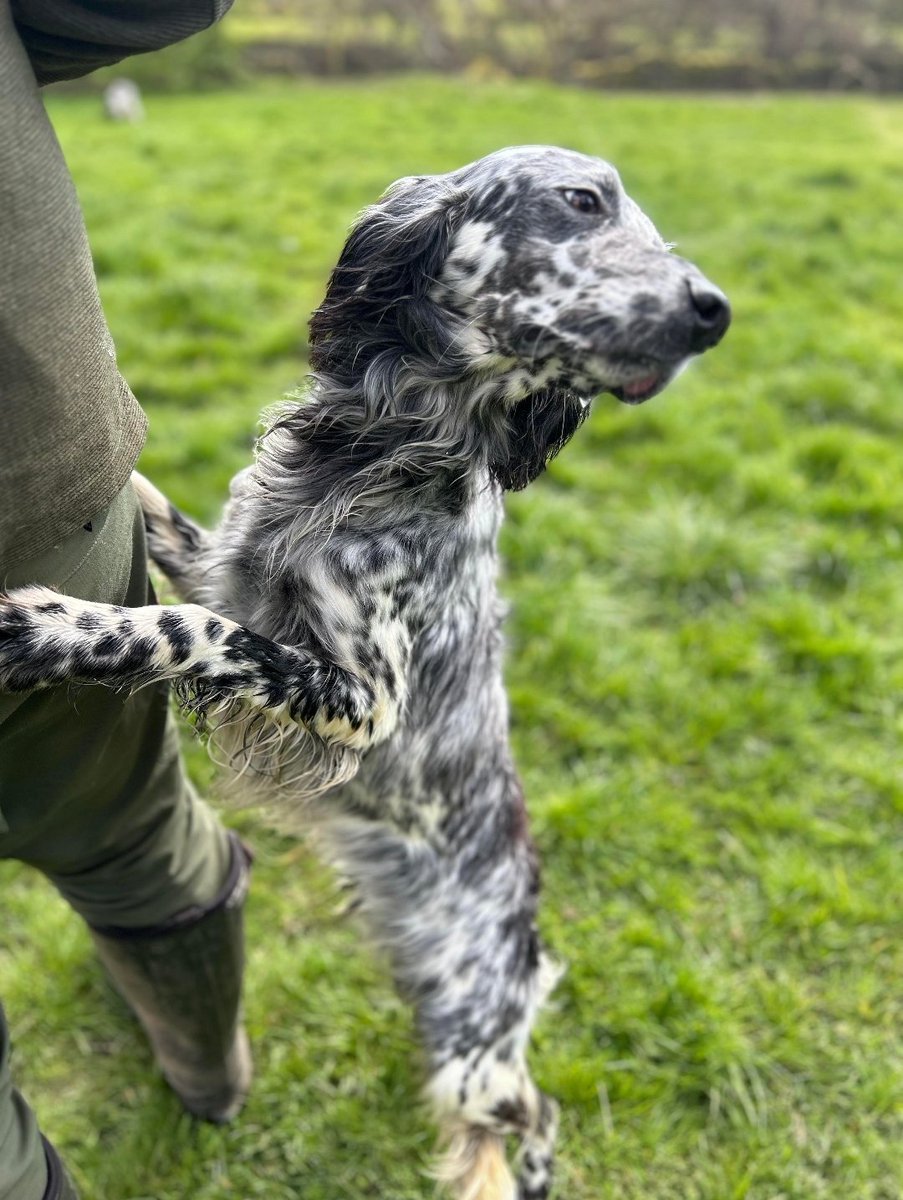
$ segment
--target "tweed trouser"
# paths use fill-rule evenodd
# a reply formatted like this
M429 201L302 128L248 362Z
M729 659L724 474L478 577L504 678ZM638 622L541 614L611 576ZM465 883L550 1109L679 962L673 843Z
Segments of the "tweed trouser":
M165 687L145 688L128 697L103 687L63 688L17 696L0 695L0 857L26 862L43 872L77 912L94 928L135 929L164 923L180 912L207 906L221 890L232 860L228 837L210 810L198 799L183 773ZM42 557L0 572L0 583L6 588L39 581L77 597L136 606L152 601L146 566L143 524L130 484L104 512L87 516L84 528ZM35 1119L10 1082L8 1031L0 1009L0 1200L41 1200L45 1183L44 1156Z

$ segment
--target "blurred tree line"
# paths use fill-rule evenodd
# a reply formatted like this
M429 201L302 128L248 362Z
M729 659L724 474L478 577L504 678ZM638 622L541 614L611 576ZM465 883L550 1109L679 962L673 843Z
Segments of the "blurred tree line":
M442 70L478 69L612 86L803 86L903 90L903 0L375 0L241 0L228 23L242 43L248 64L259 69L344 74L415 68Z
M208 32L160 53L129 59L127 74L144 88L170 90L217 88L238 83L248 74L352 75L411 70L468 71L477 76L533 76L589 86L658 89L802 88L903 92L903 0L238 0L227 18ZM97 87L123 72L115 66L74 87Z

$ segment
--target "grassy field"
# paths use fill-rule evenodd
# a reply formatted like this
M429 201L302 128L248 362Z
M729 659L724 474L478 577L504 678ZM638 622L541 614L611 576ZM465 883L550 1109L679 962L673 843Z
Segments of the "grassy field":
M199 98L149 98L147 123L132 129L104 124L95 99L60 97L50 104L83 199L104 297L124 372L152 418L143 469L197 517L213 518L231 474L248 459L257 410L302 379L306 322L353 213L399 174L447 169L506 143L555 141L612 159L662 231L732 296L736 322L725 343L648 406L630 411L603 397L590 422L540 483L511 500L504 537L514 735L545 868L544 936L569 969L538 1029L533 1059L539 1081L564 1103L559 1194L563 1200L894 1200L900 1193L901 870L899 857L903 659L903 232L903 106L862 100L647 98L415 79L357 86L280 87ZM301 846L277 837L251 814L231 815L260 851L251 906L247 1010L260 1077L243 1119L225 1131L191 1124L159 1080L136 1029L99 974L84 932L42 882L11 863L0 868L3 905L0 989L16 1040L16 1073L89 1200L427 1199L431 1129L416 1105L420 1080L408 1014L338 908L330 879ZM213 776L202 748L190 748L192 769L205 788Z

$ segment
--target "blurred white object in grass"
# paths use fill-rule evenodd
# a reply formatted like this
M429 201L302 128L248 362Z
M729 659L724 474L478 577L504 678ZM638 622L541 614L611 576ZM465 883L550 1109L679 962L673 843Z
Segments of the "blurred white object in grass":
M104 112L108 119L120 122L135 123L144 119L144 108L139 87L133 80L121 78L113 80L105 89L102 96Z

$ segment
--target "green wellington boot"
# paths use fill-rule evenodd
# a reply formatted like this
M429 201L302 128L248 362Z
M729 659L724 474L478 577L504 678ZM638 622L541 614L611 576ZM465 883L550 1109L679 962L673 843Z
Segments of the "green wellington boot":
M208 1121L225 1124L240 1112L249 1090L253 1071L249 1042L241 1021L241 994L244 959L243 905L247 893L251 856L234 835L230 876L218 898L207 908L185 912L163 925L138 930L95 928L90 931L101 959L115 985L143 1024L164 1076L189 1112Z
M42 1137L43 1146L47 1168L47 1182L42 1200L78 1200L78 1196L70 1179L55 1149L47 1139Z

